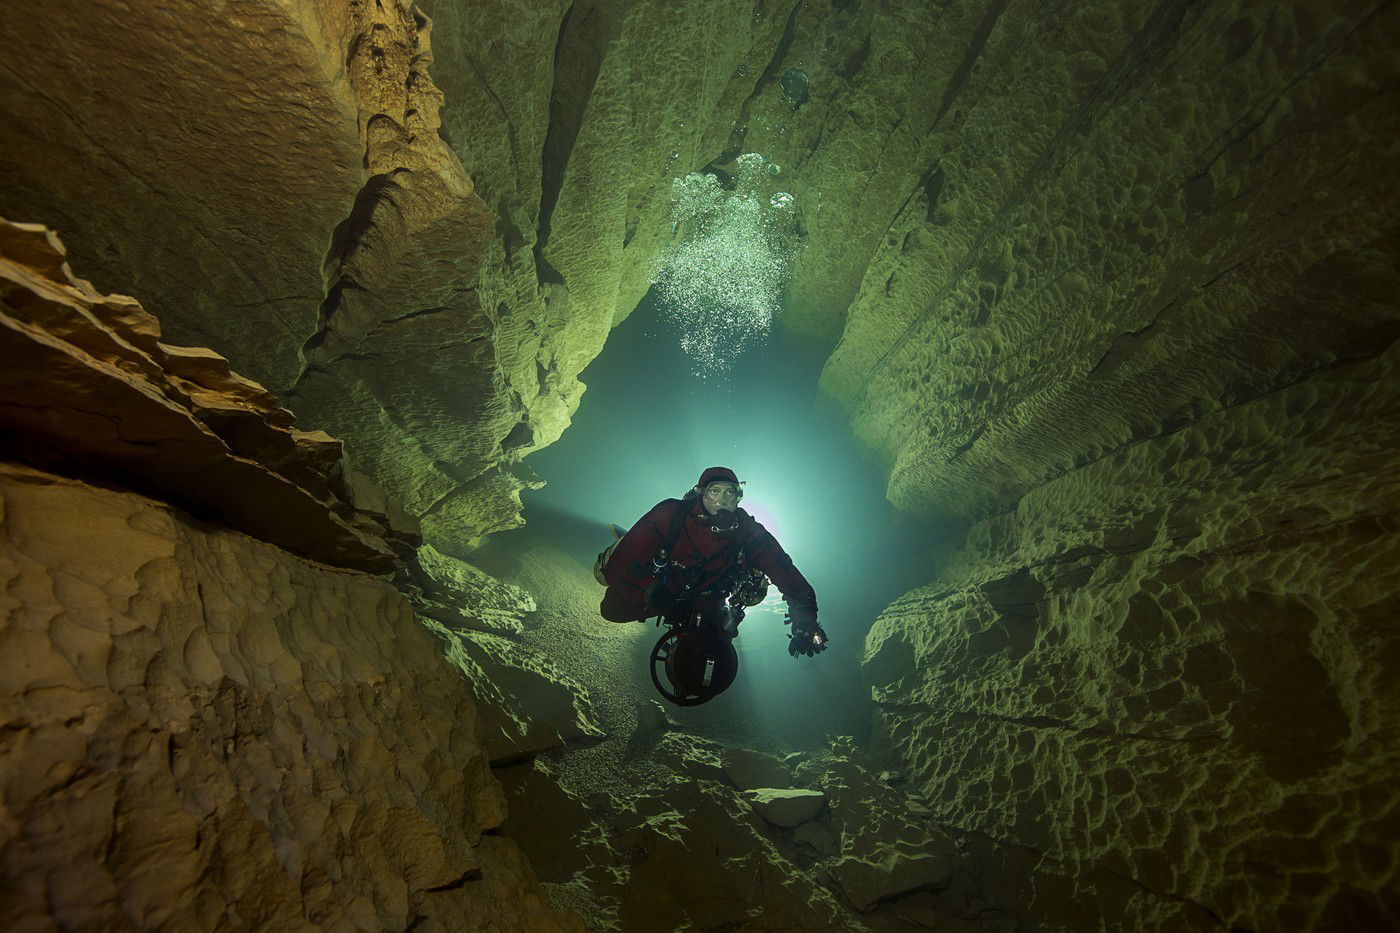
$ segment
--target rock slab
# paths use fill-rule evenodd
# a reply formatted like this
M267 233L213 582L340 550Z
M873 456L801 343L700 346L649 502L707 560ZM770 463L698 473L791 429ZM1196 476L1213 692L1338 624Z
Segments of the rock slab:
M225 359L209 350L163 344L159 323L132 298L101 295L70 271L61 241L45 227L0 221L0 450L7 456L88 479L143 491L297 554L332 565L381 573L392 572L416 541L392 530L388 518L355 508L340 478L341 443L322 432L297 431L294 418L262 387L232 372Z
M799 788L759 788L747 791L744 795L758 814L773 825L786 828L794 828L814 818L826 804L826 796L822 791Z
M750 749L726 747L721 754L721 764L727 777L739 789L745 791L760 788L783 788L792 786L792 775L786 766L773 756Z

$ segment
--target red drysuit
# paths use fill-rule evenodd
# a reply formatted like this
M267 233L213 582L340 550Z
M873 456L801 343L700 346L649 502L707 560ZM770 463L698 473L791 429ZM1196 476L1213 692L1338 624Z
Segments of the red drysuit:
M776 539L743 509L734 510L739 526L731 532L717 533L699 497L684 500L668 499L657 504L620 539L604 568L607 589L599 609L604 618L616 622L636 621L659 613L646 607L646 590L662 577L652 560L665 544L678 510L685 510L668 560L683 566L665 572L665 588L673 597L685 591L687 598L712 588L734 569L742 551L745 568L756 568L766 574L791 605L810 606L815 615L816 601L812 587L795 567Z

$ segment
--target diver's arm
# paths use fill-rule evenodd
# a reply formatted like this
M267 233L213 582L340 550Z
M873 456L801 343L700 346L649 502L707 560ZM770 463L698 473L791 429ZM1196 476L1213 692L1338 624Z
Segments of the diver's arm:
M609 586L627 585L643 588L651 576L652 560L663 544L666 527L674 513L676 500L665 500L654 507L635 523L617 544L604 569L604 576Z
M817 605L814 590L772 534L745 512L741 511L741 515L748 520L741 522L745 529L746 550L749 562L767 575L791 606L809 607L815 616Z

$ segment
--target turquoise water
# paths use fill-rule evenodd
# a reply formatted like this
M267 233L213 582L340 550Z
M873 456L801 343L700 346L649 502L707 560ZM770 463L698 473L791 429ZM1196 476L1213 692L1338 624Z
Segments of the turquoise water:
M693 173L673 180L671 212L673 228L680 238L660 255L652 281L662 315L672 325L685 355L684 364L694 375L708 379L724 378L744 350L762 345L777 314L791 264L801 246L796 230L797 206L792 194L775 188L778 166L757 153L747 153L735 159L736 174L723 180L711 173Z
M868 726L868 709L857 671L864 634L881 608L900 593L933 577L926 552L934 538L951 530L902 516L885 500L883 474L859 451L843 418L814 403L822 356L778 331L736 355L726 376L702 378L693 371L677 330L651 294L613 334L603 352L582 376L588 388L572 426L559 442L527 459L549 485L524 497L527 528L500 535L498 546L523 548L530 540L549 540L588 565L608 539L607 522L628 526L660 499L682 496L708 465L730 465L746 483L743 506L774 533L815 588L832 649L812 660L788 656L781 604L750 613L736 642L742 659L739 680L726 694L695 710L671 711L681 718L727 718L738 726L795 704L808 711L782 724L782 739L792 745L815 743L826 732L863 735ZM649 676L639 664L637 678ZM604 623L590 618L580 626Z

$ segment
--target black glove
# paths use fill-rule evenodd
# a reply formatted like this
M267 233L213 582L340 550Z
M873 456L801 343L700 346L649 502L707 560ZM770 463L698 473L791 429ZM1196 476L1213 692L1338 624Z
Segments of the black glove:
M788 649L791 656L795 657L802 655L810 657L826 649L828 641L826 634L817 623L815 609L810 606L789 606L789 620L792 626Z

